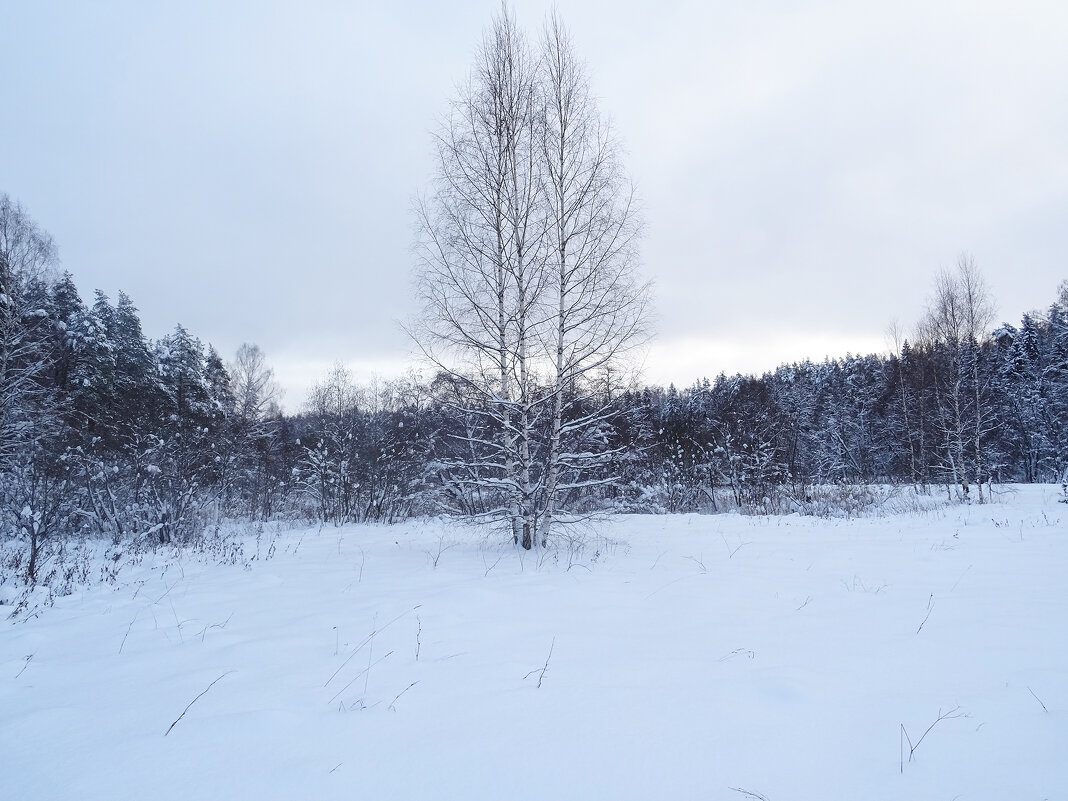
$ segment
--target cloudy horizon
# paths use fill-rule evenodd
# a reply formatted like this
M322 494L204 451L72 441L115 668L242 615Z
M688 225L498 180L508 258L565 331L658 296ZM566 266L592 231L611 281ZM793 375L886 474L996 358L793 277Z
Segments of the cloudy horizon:
M593 88L626 148L626 168L638 187L647 231L642 244L643 272L655 282L659 333L644 361L647 382L683 385L724 372L760 373L782 363L888 350L886 330L895 319L908 332L921 315L935 276L969 251L990 285L1002 321L1048 306L1068 271L1063 258L1068 234L1068 11L1056 4L902 3L887 7L839 3L668 3L654 12L639 3L615 4L609 16L592 1L557 5L592 73ZM497 3L489 1L382 8L366 3L320 3L290 7L249 4L27 4L9 11L0 42L10 62L9 111L0 122L0 187L56 238L62 261L90 303L93 289L129 295L141 311L146 335L158 339L179 323L229 357L243 341L260 345L287 391L285 406L297 410L307 389L340 360L361 380L396 375L415 361L399 322L412 315L412 201L433 176L431 132L448 108ZM536 37L548 3L514 2L519 24Z

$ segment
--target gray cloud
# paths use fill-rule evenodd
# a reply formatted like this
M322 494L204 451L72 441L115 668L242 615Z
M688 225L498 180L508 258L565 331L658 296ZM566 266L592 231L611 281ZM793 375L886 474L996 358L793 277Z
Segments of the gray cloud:
M1068 14L1059 4L902 3L884 7L842 3L671 3L663 4L573 2L560 7L594 73L595 89L625 142L648 224L642 259L656 281L662 331L646 362L649 379L684 383L725 370L761 371L783 360L879 348L891 319L910 325L920 313L933 275L967 249L985 272L1006 320L1049 302L1063 277L1068 209ZM244 340L260 343L290 389L287 406L298 406L305 387L334 360L345 360L359 376L400 371L411 355L397 321L410 315L411 199L431 174L430 133L463 76L495 3L410 3L399 9L338 2L267 7L262 4L71 4L60 13L36 3L8 11L0 42L10 67L5 86L9 109L0 120L0 189L17 198L56 236L65 263L85 290L126 291L142 309L147 334L158 337L179 321L229 354ZM547 5L521 1L516 13L533 32Z

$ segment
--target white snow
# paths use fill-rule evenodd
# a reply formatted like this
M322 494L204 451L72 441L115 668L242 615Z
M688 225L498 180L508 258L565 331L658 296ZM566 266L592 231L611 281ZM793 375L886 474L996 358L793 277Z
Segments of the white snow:
M554 799L1054 799L1068 796L1068 511L1057 487L1022 487L993 503L851 521L793 517L633 516L612 518L585 532L581 548L560 547L539 560L480 532L435 520L390 527L360 526L268 534L247 543L232 565L159 553L134 566L121 560L116 585L97 585L0 625L0 798L7 799ZM941 713L953 711L925 736L901 770L902 725L914 743Z

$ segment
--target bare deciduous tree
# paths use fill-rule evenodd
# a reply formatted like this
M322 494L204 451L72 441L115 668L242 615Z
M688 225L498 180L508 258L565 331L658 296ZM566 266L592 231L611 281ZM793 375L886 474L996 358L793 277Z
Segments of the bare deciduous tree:
M978 486L979 501L984 502L982 484L984 479L983 438L990 431L993 422L985 398L985 389L980 368L983 347L989 340L989 330L994 318L994 309L987 287L971 255L961 254L954 272L944 271L937 277L932 302L920 326L920 339L942 355L936 390L939 424L948 471L963 498L969 495L968 458L972 461L972 474Z
M478 400L475 410L488 423L467 445L477 453L478 481L500 499L492 514L507 513L517 541L524 527L524 499L529 497L532 376L530 360L531 313L540 292L537 270L542 241L537 215L538 163L534 134L537 63L510 13L504 8L484 37L474 69L436 140L437 172L433 194L419 205L421 275L417 284L424 315L412 334L434 366L468 383Z
M267 365L265 354L257 345L244 343L240 346L229 368L234 405L231 423L238 471L237 481L242 484L243 495L249 500L249 512L254 516L268 517L274 506L275 495L279 489L277 439L281 416L278 403L283 393L274 376L274 370Z
M281 398L281 389L275 378L273 369L267 366L265 355L258 345L245 343L237 349L234 361L228 366L235 403L235 413L239 420L246 421L248 425L254 425L276 411L278 402Z
M582 475L603 460L603 454L585 447L567 448L568 440L581 444L571 435L603 425L611 414L610 399L595 390L595 378L611 370L625 353L643 342L647 333L649 287L635 280L636 241L641 231L634 207L634 191L625 179L616 143L591 94L585 68L575 54L570 35L554 12L545 25L542 48L543 123L541 140L544 161L543 198L548 218L547 295L552 301L548 341L543 344L552 356L550 389L551 415L543 491L544 529L548 533L562 492L577 485L560 481L565 472L581 484L609 479Z
M632 192L623 175L616 146L590 95L585 73L558 18L550 18L536 59L506 6L486 34L472 74L437 139L437 173L431 195L419 204L419 293L424 313L411 332L435 368L468 385L477 402L464 413L481 417L486 425L472 428L458 459L473 468L462 473L499 501L487 507L492 517L509 519L514 540L526 548L545 541L563 489L577 486L578 476L599 462L596 447L568 448L608 420L607 410L593 395L593 382L640 341L646 324L646 290L634 278L637 226Z

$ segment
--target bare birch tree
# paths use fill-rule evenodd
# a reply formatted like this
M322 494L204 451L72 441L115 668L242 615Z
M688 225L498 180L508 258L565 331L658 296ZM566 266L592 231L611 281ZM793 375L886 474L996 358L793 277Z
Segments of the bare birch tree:
M262 422L267 417L275 413L282 394L280 386L276 380L273 369L267 365L265 355L259 345L244 343L237 350L234 361L228 366L235 399L235 415L242 424L251 427Z
M595 448L568 451L565 445L608 420L606 409L591 401L593 376L606 370L640 340L646 318L645 291L634 279L637 227L632 192L623 175L616 146L591 97L583 69L558 18L550 18L536 59L506 6L502 8L483 40L474 70L437 137L437 172L431 195L419 204L419 295L423 307L422 320L410 330L426 356L440 371L466 383L479 403L462 411L484 418L485 426L470 427L458 462L467 464L466 480L500 499L487 507L490 516L509 519L514 540L526 549L546 542L562 490L580 487L573 478L596 463Z
M432 194L418 205L420 273L417 286L423 309L422 320L411 331L425 354L436 367L467 382L480 402L474 411L485 418L487 426L467 444L475 454L477 481L501 499L491 513L507 512L515 541L529 525L530 470L533 403L531 349L533 311L542 288L539 283L543 225L538 216L538 156L535 145L537 64L524 37L505 6L485 34L474 69L436 139L437 173Z
M983 438L991 429L992 421L988 407L980 367L983 346L989 339L989 330L994 318L994 308L984 281L971 255L961 254L954 272L944 271L937 278L932 302L920 326L920 335L941 357L935 393L947 469L962 498L968 498L970 481L967 461L971 458L972 476L978 486L979 501L984 502L982 486L984 476Z
M272 507L277 457L274 445L279 427L280 413L278 403L282 396L282 390L275 378L273 369L267 365L265 354L258 345L245 343L238 348L234 360L229 366L234 403L230 425L232 430L239 469L238 481L243 484L243 494L249 501L249 514L268 516Z
M640 230L635 208L635 195L623 172L618 147L591 94L586 69L574 52L571 37L555 12L546 21L542 43L544 197L548 221L547 294L553 302L545 347L552 357L550 389L551 416L543 484L544 536L549 532L563 492L609 479L589 476L590 469L604 462L604 454L586 446L572 435L598 427L610 418L610 398L595 391L594 378L610 372L623 355L646 339L648 285L641 285L635 275L636 243ZM569 474L570 484L560 479Z

